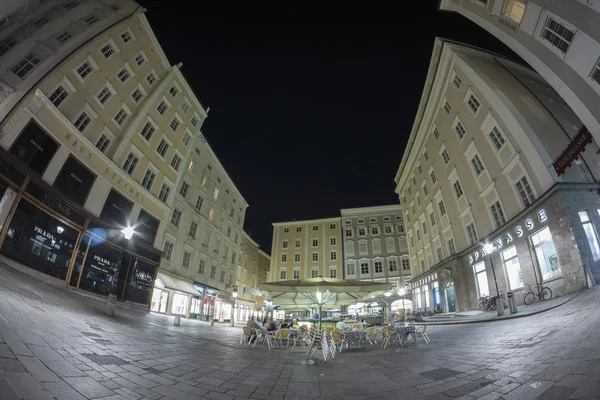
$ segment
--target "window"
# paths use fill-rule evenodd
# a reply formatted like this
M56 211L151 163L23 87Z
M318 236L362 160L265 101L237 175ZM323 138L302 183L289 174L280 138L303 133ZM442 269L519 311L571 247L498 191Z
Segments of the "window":
M99 102L103 105L108 101L113 94L111 90L106 86L101 89L101 90L96 96Z
M336 224L332 223L331 225L330 223L330 229L336 229Z
M172 255L174 246L173 242L165 241L163 249L164 253L164 258L168 260L171 260Z
M173 157L171 162L170 165L175 171L178 171L182 161L181 157L178 155L176 153Z
M367 254L368 250L367 247L367 243L365 242L360 242L359 245L359 253L362 254Z
M183 181L181 186L180 189L179 194L183 197L185 198L186 197L189 190L190 186L187 182Z
M506 224L506 221L505 216L503 210L499 201L496 201L495 203L491 205L491 210L494 217L495 225L496 223L496 228L499 228L505 224Z
M330 260L337 260L337 252L335 251L331 251L330 254Z
M467 102L468 105L471 110L475 115L479 109L481 105L477 98L472 94L471 93Z
M358 232L359 236L364 237L362 236L366 236L366 232L365 228L359 228Z
M187 102L183 102L180 106L181 111L185 114L189 108L189 104Z
M35 21L34 24L39 27L43 27L42 26L49 22L49 19L45 16Z
M157 152L163 157L165 157L170 145L169 144L165 139L161 139L161 140L157 148Z
M434 127L433 132L436 142L438 140L440 135L438 130L439 129L435 128Z
M398 268L397 261L392 259L390 260L388 260L389 272L398 272Z
M456 180L453 185L453 186L457 200L458 199L464 195L463 191L459 181L457 180Z
M176 117L174 117L171 122L170 125L171 128L175 133L180 125L180 120Z
M196 222L192 221L191 220L189 228L188 235L195 239L196 237L197 229L198 225Z
M148 122L147 121L144 127L140 133L147 141L150 141L151 138L156 129L152 123Z
M451 105L446 101L444 104L443 108L447 115L449 115L451 111Z
M203 199L202 195L198 195L195 205L195 208L199 211L203 210L202 209L203 203Z
M190 122L192 126L197 127L199 120L197 116L195 115L191 118Z
M62 44L66 43L66 42L72 38L72 35L67 31L65 31L59 34L55 37L57 41L58 41Z
M301 239L295 239L294 246L296 248L300 248L301 246Z
M351 229L346 229L345 232L345 236L348 237L352 237L353 235L353 230Z
M525 10L526 6L526 0L506 0L504 8L503 13L506 17L508 17L517 23L520 24L524 15Z
M524 175L516 184L517 189L522 200L526 208L527 207L532 204L535 199L535 196L526 177Z
M331 246L335 246L337 243L337 241L335 237L331 237L330 240L330 244Z
M318 225L313 225L312 228L313 231L317 231L318 229Z
M300 262L300 253L295 253L294 256L294 262Z
M294 270L293 273L293 279L300 279L300 271L298 270Z
M317 278L319 276L318 271L319 270L314 269L312 270L311 271L311 277L313 278Z
M478 297L489 295L489 287L488 283L486 270L484 261L474 265L473 268L474 274L477 287Z
M97 141L96 146L103 154L109 145L110 145L111 141L106 135L102 134L98 141Z
M481 175L481 174L485 169L479 156L479 155L476 154L471 160L471 163L475 172L477 176Z
M436 225L436 221L435 219L434 212L430 212L430 219L432 227Z
M428 233L427 228L426 221L422 221L423 233L423 235L426 235Z
M460 139L461 139L465 136L466 132L465 128L464 127L460 121L458 121L455 126L455 131Z
M421 230L417 229L416 230L417 241L420 241L421 239L420 231Z
M428 189L425 183L423 186L423 189L424 197L427 197L428 195Z
M211 279L214 279L216 275L216 271L217 267L214 263L211 267L211 271L210 276ZM284 280L285 278L285 273L284 275Z
M301 232L302 231L302 227L296 227L296 232Z
M312 255L312 261L318 261L319 257L318 253L317 252L313 252Z
M337 278L337 270L333 268L331 269L330 270L330 278Z
M410 263L408 259L402 259L402 270L405 271L410 271Z
M114 119L114 121L118 124L116 125L122 126L128 116L128 114L122 107L115 116Z
M156 81L156 77L155 77L154 73L150 73L146 78L147 81L150 86Z
M15 39L11 38L8 38L1 42L0 43L0 57L7 53L8 51L18 44L18 43Z
M456 253L456 250L453 238L452 238L448 240L448 246L449 254L452 255Z
M579 217L587 237L590 248L594 261L600 260L600 248L596 232L591 222L591 220L587 211L579 211Z
M450 157L446 149L444 149L442 153L442 157L445 164L447 165L449 163L450 159Z
M132 38L131 34L129 30L127 30L120 35L123 42L126 43L133 39Z
M218 200L219 194L219 188L215 187L213 193L213 198L214 200Z
M531 237L531 239L534 249L540 274L544 281L553 277L561 275L561 268L552 238L550 228L546 227Z
M287 262L287 254L282 254L281 257L281 262L283 263Z
M382 261L374 261L374 265L375 273L383 273L383 265Z
M117 76L122 83L125 83L130 77L131 76L127 68L128 67L124 67L118 72Z
M182 141L184 145L185 146L187 147L188 146L191 139L191 137L186 131L182 137Z
M176 97L179 92L179 88L175 85L173 85L169 91L172 96L175 97Z
M139 159L134 153L130 152L124 164L123 165L123 170L129 174L130 175L132 175L138 162L139 162Z
M33 69L36 65L40 63L40 59L32 53L27 54L24 58L11 68L11 71L19 77L22 78Z
M474 223L470 223L467 227L468 238L469 240L470 245L472 245L476 244L478 240L477 233L475 228Z
M429 156L427 151L426 150L423 154L425 161L428 161L429 160Z
M593 72L592 70L591 78L595 81L600 84L600 60L599 60L594 67Z
M160 190L158 198L159 198L162 202L167 203L171 188L165 183L163 183Z
M225 271L222 270L220 274L220 281L223 282L224 282L225 278Z
M361 274L369 274L369 262L367 261L362 261L360 262Z
M91 119L84 110L74 123L74 125L79 131L83 133L91 121Z
M150 191L152 187L154 181L156 177L156 175L152 170L148 169L146 172L142 181L142 186L148 190Z
M134 90L134 91L131 95L132 98L135 103L137 103L143 98L144 94L142 90L139 87Z
M354 262L350 262L346 264L346 267L347 275L354 275L355 273L355 264Z
M542 37L559 50L563 53L566 53L574 37L574 32L552 18L548 16L548 18L542 32Z
M460 89L462 83L462 79L457 75L455 73L453 80L453 84L457 90Z
M392 227L390 226L385 226L385 233L388 234L392 234L393 232Z
M493 127L489 134L489 135L497 150L500 150L505 142L504 138L500 132L497 127Z
M443 259L443 254L442 249L443 248L439 247L435 250L437 251L438 262L441 262Z
M140 53L135 57L135 61L138 66L141 66L145 61L144 55Z
M76 1L74 1L67 3L65 6L66 9L70 10L78 6L80 4Z
M379 231L378 227L371 227L371 234L374 235L379 235Z
M49 97L49 101L56 107L57 107L68 97L69 93L62 85L60 85L51 93Z
M205 270L206 260L202 259L201 259L199 263L198 272L200 274L204 274Z
M93 15L85 19L85 22L89 25L91 26L92 25L99 21L99 18L97 16Z
M105 58L109 58L111 55L115 53L115 50L111 43L107 43L100 49Z
M182 211L178 209L174 209L171 219L171 224L175 226L175 227L179 227L182 215Z
M509 289L512 290L524 287L524 284L521 269L517 254L516 248L517 247L513 246L506 250L501 253L503 262L507 277L508 277Z
M433 184L434 186L437 181L436 176L434 171L433 169L430 173L430 177L432 182L432 186Z

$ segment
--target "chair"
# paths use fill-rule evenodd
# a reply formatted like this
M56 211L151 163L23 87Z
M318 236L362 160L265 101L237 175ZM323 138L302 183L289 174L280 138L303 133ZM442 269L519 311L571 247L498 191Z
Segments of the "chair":
M427 331L427 324L422 324L424 325L419 325L415 326L415 334L420 334L426 342L426 343L430 343L430 340L426 331Z
M286 345L289 346L289 329L279 329L275 334L274 338L273 338L275 343L277 343L278 342L280 346L284 346L283 345L282 341L285 340L286 341Z
M326 338L323 333L311 328L309 335L309 347L306 356L307 359L313 357L317 350L321 350L323 357L324 361L326 361L329 350L329 346Z
M384 338L382 342L382 348L386 348L389 343L393 340L395 340L399 339L399 335L394 331L394 327L392 326L387 326L383 328L382 327L382 331Z
M331 334L332 339L333 343L333 347L337 346L337 350L342 353L343 346L345 342L345 341L341 336L341 331L338 329L334 329Z
M375 343L377 343L376 338L377 332L377 328L375 327L371 327L367 330L366 337L367 339L372 346Z
M270 350L272 349L271 341L271 337L268 333L268 332L258 329L254 329L254 332L256 336L256 338L253 344L252 343L252 347L256 346L256 345L259 341L260 340L262 344L267 344Z
M244 341L247 343L248 343L252 334L252 331L250 327L243 327L243 331L240 343L241 345Z

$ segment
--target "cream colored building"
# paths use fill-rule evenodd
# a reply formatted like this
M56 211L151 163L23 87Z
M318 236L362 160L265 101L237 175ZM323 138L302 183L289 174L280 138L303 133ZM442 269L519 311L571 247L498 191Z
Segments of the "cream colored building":
M237 299L235 320L243 322L254 316L262 320L263 314L263 306L264 297L258 289L258 284L266 282L265 260L269 261L269 256L259 248L259 244L252 239L248 233L243 232L242 241L242 251L237 272L237 286L239 295Z
M586 126L597 141L600 141L600 33L597 28L600 24L600 2L590 0L571 0L565 1L545 0L440 0L438 9L459 13L495 36L535 69L554 91L558 92L566 104Z
M269 282L320 277L343 278L343 259L341 229L340 225L341 219L337 217L333 218L273 223L274 228L271 255L271 262Z
M47 1L29 9L28 14L0 31L0 157L1 219L0 254L4 260L49 282L104 295L114 290L119 298L151 307L153 311L184 316L230 318L232 300L230 293L236 281L236 261L240 254L246 203L200 131L208 112L197 98L180 71L181 65L170 65L141 8L133 1L106 2L98 0ZM131 241L121 230L133 227Z
M411 282L415 307L432 308L438 304L446 311L477 309L479 296L511 291L522 301L528 284L544 283L558 295L582 289L600 277L600 252L596 231L600 223L600 205L597 181L600 171L596 158L597 143L587 144L584 151L561 176L551 165L582 131L582 123L559 95L535 72L497 55L441 39L436 39L420 105L406 149L396 176L397 192L402 204L414 277ZM482 250L487 243L493 249Z

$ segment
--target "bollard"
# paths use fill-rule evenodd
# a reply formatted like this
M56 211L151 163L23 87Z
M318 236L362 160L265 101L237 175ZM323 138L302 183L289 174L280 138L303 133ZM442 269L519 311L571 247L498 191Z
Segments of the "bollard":
M496 300L497 314L499 316L503 316L504 314L504 301L502 297L498 297Z
M175 316L174 319L173 325L174 324L176 326L180 326L180 318L179 316Z
M110 316L114 316L115 312L116 302L117 298L115 294L109 294L106 305L105 313Z

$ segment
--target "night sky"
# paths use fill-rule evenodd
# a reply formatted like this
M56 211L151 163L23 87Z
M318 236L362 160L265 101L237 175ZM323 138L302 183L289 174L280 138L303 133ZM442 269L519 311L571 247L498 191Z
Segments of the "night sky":
M464 42L514 57L513 53L491 35L459 15L437 11L437 0L407 1L411 9L368 8L369 2L341 8L326 8L306 1L269 3L257 1L227 2L198 2L192 10L188 1L140 1L157 37L172 64L183 62L182 70L203 105L211 108L203 132L233 181L250 205L244 227L266 252L271 252L272 222L339 216L339 209L398 203L393 181L414 121L436 36Z

